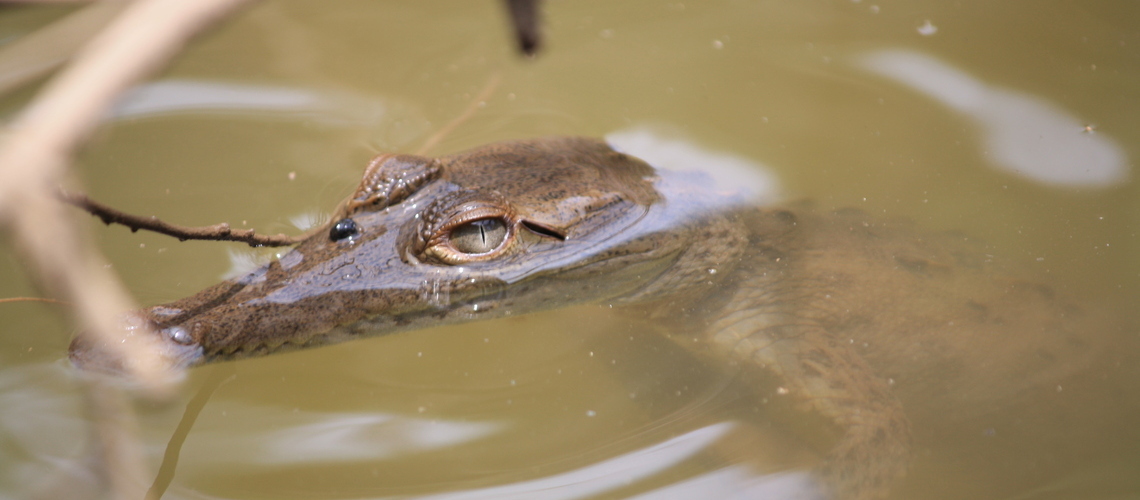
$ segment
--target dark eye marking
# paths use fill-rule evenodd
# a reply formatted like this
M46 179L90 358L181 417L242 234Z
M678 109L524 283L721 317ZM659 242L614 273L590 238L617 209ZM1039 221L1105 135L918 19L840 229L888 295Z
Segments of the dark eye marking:
M524 219L521 223L523 227L537 234L557 239L563 241L567 240L567 235L563 232L548 226L530 221Z
M344 218L334 224L330 229L329 237L331 241L338 241L358 234L359 230L357 225L353 219L349 218Z

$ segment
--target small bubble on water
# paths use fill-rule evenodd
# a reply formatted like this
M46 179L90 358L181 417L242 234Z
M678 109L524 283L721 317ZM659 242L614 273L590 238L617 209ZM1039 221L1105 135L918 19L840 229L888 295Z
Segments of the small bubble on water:
M586 413L587 417L592 417L596 416L596 412L593 410L587 410Z

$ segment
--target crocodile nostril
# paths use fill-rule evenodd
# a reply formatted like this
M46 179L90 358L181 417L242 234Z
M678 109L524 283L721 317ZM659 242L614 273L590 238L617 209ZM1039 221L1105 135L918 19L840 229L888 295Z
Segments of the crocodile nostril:
M183 326L175 326L166 328L162 331L168 338L177 343L183 345L191 345L193 342L193 338L190 333Z

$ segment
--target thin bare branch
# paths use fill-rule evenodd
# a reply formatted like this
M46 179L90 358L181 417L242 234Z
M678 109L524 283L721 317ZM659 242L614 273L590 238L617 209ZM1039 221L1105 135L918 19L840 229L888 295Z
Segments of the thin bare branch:
M16 121L0 145L0 222L10 231L44 284L63 298L76 304L76 313L89 330L106 345L120 350L126 370L141 384L155 389L172 378L164 359L157 355L156 339L141 332L126 337L120 323L120 314L135 304L63 208L54 199L53 192L67 168L71 154L121 92L166 61L189 37L225 12L240 4L242 0L141 0L130 7L84 49L74 62L49 84Z
M488 81L483 88L472 100L462 113L440 129L434 134L417 150L415 154L420 155L424 154L436 146L439 142L456 128L471 117L480 107L484 106L486 102L498 87L501 81L501 74L495 73Z
M0 299L0 304L5 303L28 302L41 302L72 306L71 302L61 301L56 299L36 297L12 297L10 298L4 298Z
M195 227L177 225L165 222L154 216L144 217L126 213L91 199L84 194L63 192L59 194L63 201L78 207L101 219L106 224L119 224L130 228L132 232L144 230L160 233L177 238L181 241L194 240L233 241L242 242L254 247L272 247L293 245L304 239L305 235L293 237L284 234L270 235L259 235L252 229L234 229L227 223Z
M94 424L93 435L101 460L98 465L110 483L110 488L115 499L127 499L160 500L157 498L145 497L146 490L142 488L146 481L146 469L141 466L143 459L143 451L138 443L137 421L129 400L121 390L102 377L94 377L83 381L86 399L86 407Z
M85 7L65 17L16 40L0 47L0 95L9 92L33 81L47 74L64 63L69 59L117 14L124 10L128 3L124 1L101 1Z
M240 0L137 0L77 55L73 62L51 81L0 139L0 227L10 232L36 277L49 290L75 305L74 312L88 333L119 357L124 371L152 394L168 392L172 381L178 379L172 365L163 356L158 336L144 324L132 330L121 327L122 314L135 305L86 234L54 195L76 148L123 91L164 64L191 36L244 1ZM91 388L92 405L102 441L102 460L107 466L111 498L140 499L146 496L145 469L135 430L129 421L134 413L117 388Z

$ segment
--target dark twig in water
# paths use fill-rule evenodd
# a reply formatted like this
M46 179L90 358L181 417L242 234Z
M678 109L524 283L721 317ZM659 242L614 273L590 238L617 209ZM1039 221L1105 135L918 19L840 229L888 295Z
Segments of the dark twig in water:
M133 232L144 230L160 233L177 238L181 241L192 240L234 241L246 243L254 247L266 246L271 247L286 246L298 243L304 236L293 237L283 234L271 235L259 235L252 229L232 229L228 223L223 223L201 227L190 227L171 224L161 220L154 216L144 217L126 213L91 199L84 194L60 192L60 196L63 200L84 210L101 219L107 225L114 223L126 226Z
M204 384L188 403L181 419L168 442L158 473L147 494L147 499L162 499L174 476L183 444L202 410L218 388L235 377L235 369L229 365L222 365L211 370Z
M540 25L539 0L506 0L516 39L520 49L526 56L534 56L542 43Z

